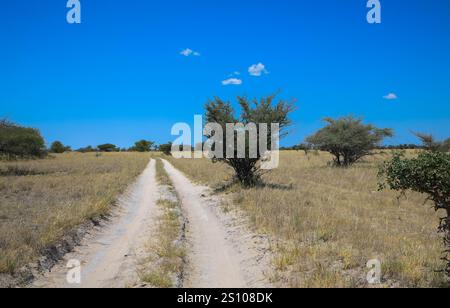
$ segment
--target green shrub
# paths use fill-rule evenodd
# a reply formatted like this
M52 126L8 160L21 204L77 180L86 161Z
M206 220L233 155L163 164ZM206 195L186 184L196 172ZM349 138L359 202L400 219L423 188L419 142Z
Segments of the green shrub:
M54 141L56 142L53 142L50 148L50 152L53 153L59 154L72 151L71 150L71 148L67 146L64 146L62 142L58 141Z
M418 157L413 159L405 159L402 154L395 154L392 160L384 164L380 170L380 190L388 187L394 190L403 191L410 190L426 194L430 200L434 202L435 210L443 210L447 215L440 220L439 232L443 232L445 244L448 248L445 252L445 257L443 258L447 263L446 273L450 276L450 154L436 151L421 152Z
M168 156L171 155L172 145L172 143L170 142L166 144L161 144L159 147L159 151L164 152L162 153Z
M13 123L4 120L0 120L0 156L8 159L27 158L43 158L46 154L45 141L37 129L22 127Z

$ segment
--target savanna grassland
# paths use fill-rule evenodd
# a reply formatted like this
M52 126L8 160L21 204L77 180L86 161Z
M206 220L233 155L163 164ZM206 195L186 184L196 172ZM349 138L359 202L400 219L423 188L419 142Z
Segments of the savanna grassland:
M53 244L69 231L86 221L107 214L119 194L124 191L145 168L150 158L150 154L130 153L104 153L100 155L93 153L86 154L74 153L53 155L44 160L38 160L7 162L0 162L0 274L12 274L23 266L34 260L43 249Z
M265 186L250 189L230 188L226 192L233 198L232 206L244 211L254 229L271 236L275 239L273 265L276 270L271 278L275 284L287 287L366 287L367 261L378 258L382 263L383 287L437 287L448 286L445 274L439 271L444 269L445 265L441 259L444 248L442 239L436 231L441 213L435 213L431 203L427 203L424 195L409 192L400 197L398 192L388 191L378 191L378 166L390 157L389 153L375 155L349 168L330 167L331 156L325 153L309 153L289 151L281 153L280 167L264 175ZM231 178L232 172L225 164L214 164L207 160L178 160L170 158L171 162L196 182L218 187ZM414 151L407 155L416 155Z

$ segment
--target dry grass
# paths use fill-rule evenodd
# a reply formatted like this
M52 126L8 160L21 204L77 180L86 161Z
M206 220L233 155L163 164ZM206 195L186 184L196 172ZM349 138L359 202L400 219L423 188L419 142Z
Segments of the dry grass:
M43 160L12 162L0 162L0 273L13 273L19 268L35 259L43 249L54 243L70 230L89 219L106 214L118 195L141 173L148 163L150 156L146 154L128 153L114 153L101 155L72 153L68 154L55 155L51 158Z
M233 193L235 205L244 210L252 223L259 231L271 234L280 239L273 264L277 270L273 280L282 286L295 287L357 287L366 286L366 261L376 258L382 262L384 286L413 287L439 287L447 284L443 273L438 273L445 265L440 259L443 248L442 240L436 233L439 215L431 209L431 204L424 205L425 196L409 192L404 198L398 199L398 193L389 191L377 192L377 166L389 155L377 155L351 168L343 169L327 167L331 157L325 153L311 153L307 156L302 152L282 152L280 168L264 176L266 182L285 185L280 187L268 187L243 190L234 188ZM172 163L197 182L213 185L219 183L232 172L223 165L214 165L206 160L180 160L170 159Z
M181 206L172 184L165 170L161 160L157 159L156 163L157 179L165 195L158 202L160 213L158 218L157 227L150 240L148 249L149 255L142 263L139 270L140 279L145 283L149 283L152 287L161 288L180 287L181 285L186 253L184 243L183 217L182 215Z

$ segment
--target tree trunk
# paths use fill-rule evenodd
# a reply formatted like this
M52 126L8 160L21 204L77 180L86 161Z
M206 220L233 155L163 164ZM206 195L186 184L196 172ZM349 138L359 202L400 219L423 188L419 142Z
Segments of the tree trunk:
M443 258L447 263L446 269L446 273L450 278L450 204L449 204L445 206L445 208L447 213L447 217L443 218L443 220L441 223L441 230L444 234L444 238L445 248L446 249L444 258Z
M336 158L336 164L337 166L341 166L341 159L340 154L335 154Z

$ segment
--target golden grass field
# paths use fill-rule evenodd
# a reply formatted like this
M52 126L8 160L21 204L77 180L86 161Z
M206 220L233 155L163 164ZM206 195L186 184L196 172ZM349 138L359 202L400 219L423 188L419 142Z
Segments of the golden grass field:
M144 169L149 162L150 154L124 153L116 153L97 155L93 153L87 154L72 153L57 155L41 160L10 162L0 162L0 273L12 273L35 259L40 253L42 249L51 245L69 231L87 220L106 214L118 196Z
M234 206L244 211L255 229L279 239L274 246L275 255L273 264L276 271L271 278L278 286L295 287L366 287L367 263L370 259L379 259L382 263L383 287L437 287L448 286L445 275L438 271L444 269L444 263L440 259L444 248L441 237L437 233L439 213L435 213L431 203L424 204L425 196L409 192L399 200L399 193L391 191L378 192L377 166L391 156L387 153L373 156L351 168L341 169L327 166L332 157L325 153L311 153L307 155L303 152L282 152L280 167L264 176L265 183L282 184L243 190L235 187L226 192L232 196ZM213 164L207 160L171 160L173 164L197 182L217 186L230 179L233 172L224 164Z

